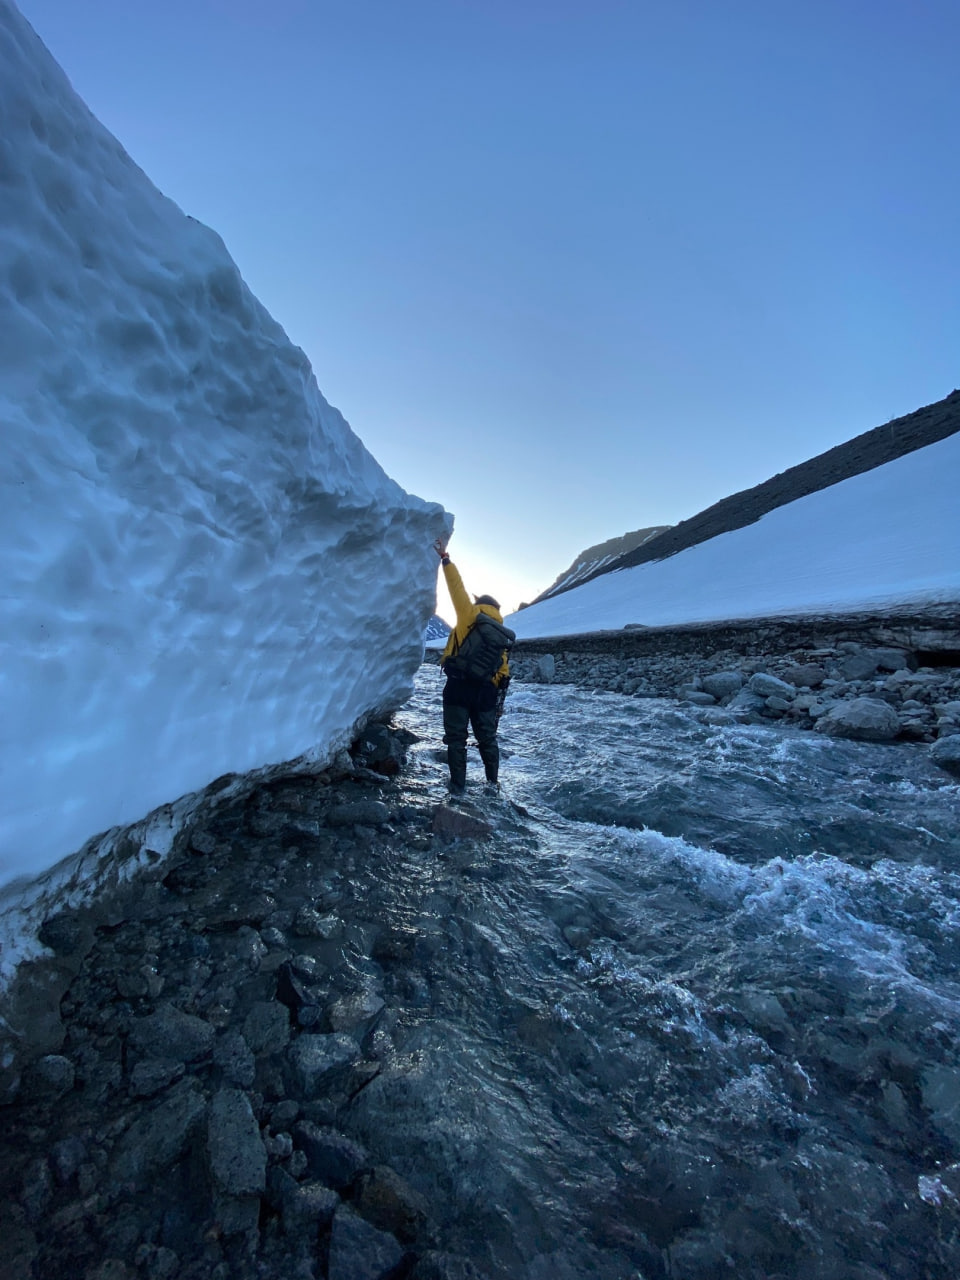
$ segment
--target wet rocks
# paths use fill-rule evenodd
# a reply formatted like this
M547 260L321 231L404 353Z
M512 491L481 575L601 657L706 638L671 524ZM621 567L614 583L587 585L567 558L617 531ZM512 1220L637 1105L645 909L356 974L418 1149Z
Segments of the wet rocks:
M619 641L584 636L584 651L578 651L572 637L545 654L540 643L528 653L521 645L510 658L515 679L546 683L542 666L548 658L553 662L549 683L561 682L638 697L679 698L706 724L784 722L795 727L866 740L930 742L960 733L960 666L920 667L916 653L906 648L838 639L832 644L786 643L799 629L759 622L755 625L666 631L658 646L653 630L642 636L642 657ZM842 708L861 699L886 704L888 711L876 710L871 716ZM960 652L960 629L946 631L941 628L931 643L952 643ZM817 628L829 634L828 622Z
M938 739L930 748L931 757L938 766L954 774L960 775L960 734L949 734L948 736Z
M358 1174L372 1163L365 1147L341 1133L329 1128L323 1128L310 1121L303 1121L296 1126L293 1136L297 1146L305 1155L307 1168L314 1178L340 1192L344 1192L352 1185Z
M322 1093L333 1077L360 1057L360 1049L355 1039L344 1033L325 1034L301 1034L289 1049L288 1057L299 1094L309 1099Z
M357 825L378 826L390 821L390 810L382 801L368 800L339 804L332 807L326 817L331 826L350 826Z
M922 1073L921 1086L923 1104L931 1114L934 1125L949 1139L955 1150L960 1151L960 1069L946 1066L930 1066Z
M328 1267L328 1280L384 1280L400 1263L404 1255L404 1249L393 1236L376 1228L346 1206L340 1206L334 1216L331 1234Z
M432 827L434 834L445 840L455 840L473 838L483 838L492 834L493 826L478 813L471 813L458 806L442 804L435 808Z
M900 720L895 710L886 701L865 697L858 697L848 702L838 703L816 721L816 731L830 736L847 738L865 741L892 741L900 732Z

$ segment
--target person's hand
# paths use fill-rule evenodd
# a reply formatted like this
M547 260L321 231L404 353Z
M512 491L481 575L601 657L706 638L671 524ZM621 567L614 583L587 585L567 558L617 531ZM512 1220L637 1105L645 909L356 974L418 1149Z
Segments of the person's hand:
M442 559L447 555L446 548L439 537L434 541L433 546L439 557Z

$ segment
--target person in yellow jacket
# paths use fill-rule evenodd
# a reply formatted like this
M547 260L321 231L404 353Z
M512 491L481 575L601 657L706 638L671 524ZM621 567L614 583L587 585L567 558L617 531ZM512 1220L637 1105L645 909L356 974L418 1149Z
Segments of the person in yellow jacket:
M468 727L472 727L484 766L487 783L492 790L498 787L499 753L497 734L501 698L510 680L510 670L505 649L496 673L484 679L475 679L461 673L448 660L455 657L482 613L502 626L503 620L498 602L489 595L478 596L471 602L460 575L441 540L437 539L434 546L440 558L445 579L456 614L456 624L451 631L441 659L441 666L447 678L443 691L443 741L447 745L451 795L462 795L466 785Z

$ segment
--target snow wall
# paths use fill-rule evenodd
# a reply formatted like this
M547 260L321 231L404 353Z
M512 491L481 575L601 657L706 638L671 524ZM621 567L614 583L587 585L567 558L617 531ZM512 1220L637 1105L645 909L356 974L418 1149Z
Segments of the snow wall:
M59 67L9 0L0 0L0 867L0 883L41 872L104 829L127 824L222 775L300 757L320 758L346 742L359 717L403 703L422 655L423 628L435 607L436 559L430 543L451 528L443 508L408 495L388 477L320 393L308 362L248 290L219 238L163 197L77 97Z

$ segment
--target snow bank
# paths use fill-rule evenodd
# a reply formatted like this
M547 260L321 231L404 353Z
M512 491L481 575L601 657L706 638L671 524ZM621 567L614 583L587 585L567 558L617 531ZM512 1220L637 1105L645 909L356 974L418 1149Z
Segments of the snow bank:
M219 238L161 195L75 95L63 74L9 0L0 0L0 601L0 883L43 870L101 830L141 819L147 812L223 775L336 747L362 714L405 701L421 656L423 629L435 606L436 558L430 542L450 529L443 509L408 495L390 480L319 391L307 360L249 292Z
M606 574L582 586L511 615L507 621L521 639L621 628L630 623L658 626L804 613L879 609L901 604L935 604L960 601L960 503L956 500L960 466L960 438L957 434L770 512L753 525L711 539L664 560Z

